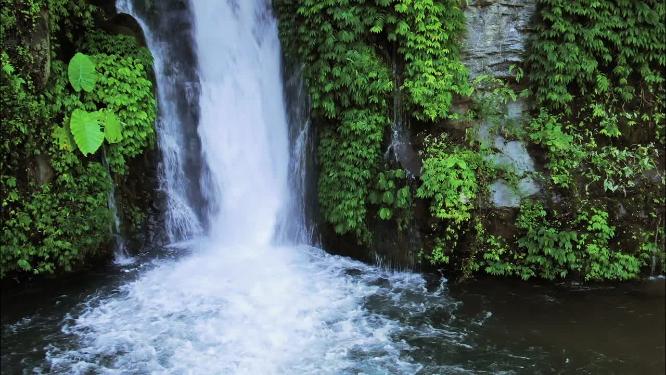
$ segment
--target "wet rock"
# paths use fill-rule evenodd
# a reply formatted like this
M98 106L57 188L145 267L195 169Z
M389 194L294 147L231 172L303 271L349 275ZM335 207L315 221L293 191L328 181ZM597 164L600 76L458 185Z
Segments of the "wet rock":
M510 186L505 180L499 179L492 183L490 187L491 199L494 206L499 208L506 207L514 208L520 206L521 199L517 191Z
M520 180L515 187L513 186L503 179L499 179L493 182L490 187L491 199L494 206L498 208L515 208L519 207L522 200L524 198L538 194L541 190L539 186L532 178L528 176Z
M29 39L29 46L32 57L32 74L36 84L42 88L45 86L50 76L50 67L51 63L50 56L50 41L49 22L48 11L45 9L40 12L39 18L38 16L34 29L30 34Z
M497 77L509 77L509 66L521 63L526 47L526 40L532 29L532 19L536 10L536 0L469 0L465 11L467 30L463 57L472 77L485 73L491 74Z
M533 178L528 176L520 180L518 184L518 190L521 197L527 197L535 195L539 193L541 189L540 187Z

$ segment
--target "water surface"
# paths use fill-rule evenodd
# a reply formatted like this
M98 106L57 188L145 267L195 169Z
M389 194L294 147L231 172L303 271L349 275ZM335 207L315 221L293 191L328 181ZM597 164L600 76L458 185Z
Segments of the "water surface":
M208 257L209 269L200 269L203 254L156 261L143 260L128 268L108 268L79 278L27 288L2 291L2 373L153 373L184 374L237 373L379 374L576 373L658 374L664 372L664 282L657 280L613 286L551 286L528 283L492 280L450 285L434 276L388 271L308 247L288 247L257 252L257 258L241 254L216 261ZM277 262L259 260L275 252L281 252ZM249 273L243 270L253 262L258 268Z

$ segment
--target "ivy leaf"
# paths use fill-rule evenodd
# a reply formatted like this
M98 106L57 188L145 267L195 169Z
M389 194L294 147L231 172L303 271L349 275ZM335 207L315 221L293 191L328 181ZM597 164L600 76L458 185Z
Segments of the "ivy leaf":
M389 208L383 207L379 209L379 217L383 220L387 220L391 218L392 214L391 210Z
M73 150L73 146L71 136L66 128L60 126L56 126L53 131L52 136L58 146L60 150L68 151L68 152Z
M99 112L90 113L83 110L77 109L72 114L70 121L70 130L79 149L84 155L90 154L94 154L101 145L104 139L104 133L101 131L99 121Z
M94 89L97 79L97 74L95 69L95 65L88 55L80 53L76 53L69 63L68 68L68 75L69 81L75 91L80 92L82 88L85 92L90 92Z
M32 269L31 265L30 264L27 260L23 259L19 259L17 262L17 265L23 270L28 271Z
M122 127L120 122L116 115L112 112L105 111L101 113L101 118L103 122L104 128L104 135L106 139L109 143L119 143L122 139Z

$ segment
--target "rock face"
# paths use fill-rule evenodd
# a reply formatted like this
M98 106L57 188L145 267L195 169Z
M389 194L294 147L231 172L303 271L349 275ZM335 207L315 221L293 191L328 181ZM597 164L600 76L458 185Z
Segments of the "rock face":
M37 68L34 74L35 81L40 87L44 87L50 76L50 48L50 37L48 12L44 10L40 14L33 31L29 37L29 48L34 59L34 63Z
M526 45L526 39L531 30L532 19L536 11L536 0L469 0L465 13L467 25L467 35L463 50L465 63L468 67L473 77L483 73L488 73L498 77L509 77L509 67L522 61Z
M467 34L463 51L463 57L472 77L482 74L489 74L499 78L510 78L509 66L520 64L523 60L528 36L532 29L532 20L536 10L536 0L470 0L465 11L467 26ZM479 132L480 140L489 144L496 153L489 155L496 163L512 169L522 178L516 186L512 186L502 179L494 181L490 187L491 193L490 201L497 208L514 208L519 206L521 199L538 193L540 189L529 175L534 171L534 162L522 142L507 140L498 133L498 128L484 121L480 126ZM508 104L506 116L518 124L528 104L521 100ZM508 125L500 123L500 128Z
M509 129L522 127L520 121L527 104L520 98L518 101L508 103L506 109L506 119L496 124L486 120L479 125L478 140L493 151L485 157L487 161L501 169L513 171L520 180L516 184L511 184L503 179L499 179L493 182L490 187L490 201L495 208L518 208L522 199L539 193L541 189L536 181L532 178L532 174L536 171L535 162L522 141L516 140L509 140L502 136L500 129Z
M533 18L536 12L536 0L467 0L465 11L467 32L462 49L463 60L472 78L486 73L505 80L512 76L509 71L510 65L520 65L525 56L528 36L532 32ZM490 149L489 159L505 170L512 170L517 177L517 181L495 180L489 187L488 208L497 219L491 232L510 237L515 230L513 223L516 210L523 199L543 194L533 175L539 169L524 143L504 135L502 131L521 124L521 120L529 109L529 103L523 98L507 104L503 114L497 119L482 119L477 123L451 120L442 124L446 130L457 135L464 134L469 127L477 127L479 140ZM389 223L379 221L368 224L375 240L370 248L357 244L353 236L339 236L323 225L321 236L324 247L330 251L397 269L415 269L420 268L418 251L424 247L427 232L432 224L429 220L428 208L424 202L417 200L405 233ZM393 126L389 151L393 153L400 166L409 172L417 185L421 167L420 155L417 151L422 142L413 142L414 133L408 134L401 115L397 113ZM468 108L469 103L463 99L453 102L453 112L464 113ZM399 96L394 98L395 109L400 107Z

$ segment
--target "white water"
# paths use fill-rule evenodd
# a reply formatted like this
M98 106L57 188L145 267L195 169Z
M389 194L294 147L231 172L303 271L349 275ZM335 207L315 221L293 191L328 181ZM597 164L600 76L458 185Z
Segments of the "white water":
M282 86L279 43L276 24L265 1L245 1L240 2L218 1L192 1L195 24L195 37L201 82L199 133L205 158L210 171L210 184L203 187L210 200L216 204L211 213L211 236L215 237L216 246L234 245L251 247L269 245L274 236L279 214L290 201L287 186L289 156L288 131Z
M111 177L110 179L111 185L111 190L108 195L107 203L113 217L113 221L110 230L114 240L114 264L121 266L126 266L131 264L135 261L129 254L127 250L127 245L122 232L121 222L116 201L116 192L115 185ZM106 153L104 153L104 162L108 172L109 176L111 176L108 164L106 162Z
M135 260L128 254L126 241L122 234L120 218L118 212L115 196L115 188L113 188L109 193L108 200L108 204L113 216L113 223L112 234L114 238L114 263L121 266L126 266L132 264Z
M157 84L157 93L159 116L156 124L161 160L159 164L159 188L164 194L166 199L165 220L165 232L169 240L173 242L187 240L203 233L203 226L196 214L188 196L188 191L186 164L188 140L184 138L183 124L179 121L178 108L176 103L178 92L175 88L175 80L184 79L180 71L179 62L170 60L168 41L153 33L151 29L134 8L133 0L117 0L117 8L119 12L132 15L140 24L144 32L146 42L153 56L153 61Z
M302 173L289 172L303 163L293 161L299 152L291 152L281 73L280 52L276 23L265 0L226 1L192 0L201 91L199 133L208 174L203 180L208 206L209 233L190 243L191 254L174 261L162 261L111 295L90 297L80 311L66 318L63 331L76 338L74 347L51 347L48 351L49 371L65 373L247 374L415 373L421 366L410 362L409 345L395 336L408 329L386 314L368 311L369 298L379 298L382 306L400 304L400 314L416 314L443 303L441 295L427 293L421 276L383 271L345 258L331 256L306 244L296 245L303 237L295 234L287 239L279 228L302 227L292 233L307 233L299 198L290 187L289 176L303 179ZM159 130L166 164L178 164L177 141L178 127L167 119ZM165 173L165 184L176 198L171 198L169 209L179 211L173 217L195 217L177 203L181 169L175 168L176 173ZM157 75L163 62L149 32L145 32L155 56ZM426 325L412 335L436 336L440 333ZM304 145L304 133L292 142L292 151ZM162 102L160 107L168 117L170 104Z

